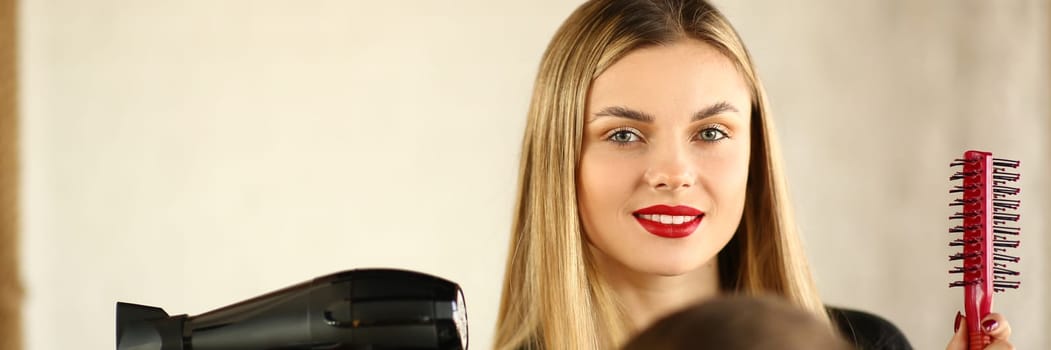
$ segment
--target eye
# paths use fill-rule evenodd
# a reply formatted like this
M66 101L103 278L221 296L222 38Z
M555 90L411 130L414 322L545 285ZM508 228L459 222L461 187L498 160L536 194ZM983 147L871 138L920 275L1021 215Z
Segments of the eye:
M710 126L703 129L698 133L698 138L703 141L708 142L715 142L728 137L727 132L718 127L714 126Z
M618 144L625 144L640 141L641 137L635 132L631 130L627 129L622 129L616 131L610 135L607 139L608 140Z

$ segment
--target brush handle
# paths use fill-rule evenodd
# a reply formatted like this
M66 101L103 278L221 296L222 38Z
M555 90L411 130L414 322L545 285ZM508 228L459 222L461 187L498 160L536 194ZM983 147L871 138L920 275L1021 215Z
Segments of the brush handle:
M978 350L983 349L992 342L990 338L981 325L981 321L990 313L990 306L992 299L991 295L983 292L983 290L977 286L968 286L965 290L965 302L966 324L968 335L968 350Z

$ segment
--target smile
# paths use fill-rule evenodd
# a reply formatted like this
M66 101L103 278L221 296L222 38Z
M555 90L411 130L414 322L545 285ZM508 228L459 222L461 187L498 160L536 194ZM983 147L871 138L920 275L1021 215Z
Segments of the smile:
M697 230L705 215L703 211L687 206L678 206L657 205L637 210L633 214L636 220L645 230L654 235L665 238L682 238L690 235Z
M639 214L635 217L645 220L656 222L663 224L674 224L676 225L686 223L701 218L698 216L678 216L668 215L646 214Z

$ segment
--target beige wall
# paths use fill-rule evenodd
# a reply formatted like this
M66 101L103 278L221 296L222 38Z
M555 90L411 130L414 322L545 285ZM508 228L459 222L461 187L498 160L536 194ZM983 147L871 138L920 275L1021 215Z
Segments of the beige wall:
M430 272L460 282L468 295L473 349L490 347L504 260L523 117L536 67L548 38L579 1L489 2L195 1L37 0L22 5L24 208L23 273L27 282L26 341L29 349L112 348L115 300L158 305L173 313L198 313L329 272L355 267L394 266ZM1040 233L1047 231L1048 175L1048 10L1046 1L868 1L720 1L752 50L773 101L800 222L819 285L828 302L877 312L899 324L919 349L944 347L961 292L947 287L948 162L965 148L984 148L1024 160L1025 194L1024 290L998 297L996 307L1011 318L1019 348L1041 348L1051 321L1049 262L1037 253L1051 245Z
M897 323L919 349L940 349L951 332L952 317L962 304L962 290L949 288L948 235L950 161L968 149L982 149L1023 161L1023 244L1017 253L1024 257L1018 267L1024 273L1022 290L996 295L995 308L1009 316L1019 348L1046 348L1051 342L1045 330L1051 328L1051 277L1048 251L1049 197L1049 144L1046 136L1051 127L1048 100L1048 12L1048 1L977 1L973 0L861 1L810 0L791 6L776 0L758 0L723 3L755 56L772 101L784 147L789 179L813 269L826 302L874 311Z
M22 325L21 314L23 291L19 274L18 205L18 135L16 61L16 5L14 0L0 0L0 349L16 349L21 348Z

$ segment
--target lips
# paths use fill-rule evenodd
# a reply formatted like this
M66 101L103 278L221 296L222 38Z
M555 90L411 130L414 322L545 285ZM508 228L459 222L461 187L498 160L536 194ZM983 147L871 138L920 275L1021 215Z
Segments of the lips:
M703 211L687 206L678 206L657 205L640 209L632 213L642 227L652 234L660 237L669 238L681 238L686 237L695 232L705 215Z

